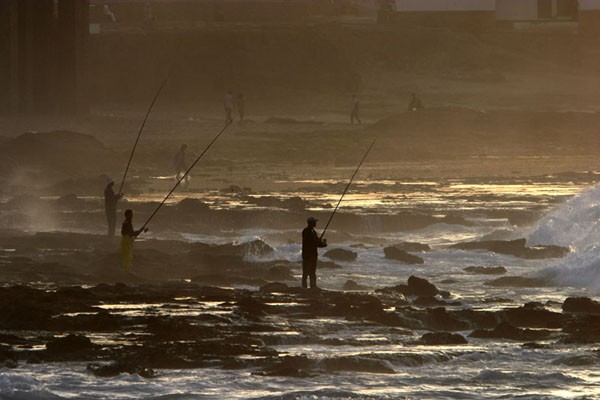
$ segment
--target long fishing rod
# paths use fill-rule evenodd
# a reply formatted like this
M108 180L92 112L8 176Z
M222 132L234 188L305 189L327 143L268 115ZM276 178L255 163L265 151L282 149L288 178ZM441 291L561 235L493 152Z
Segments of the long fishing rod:
M122 180L120 186L118 193L121 193L126 179L127 174L140 138L148 118L161 92L169 79L169 76L167 76L160 86L153 99L148 109L144 119L141 125L136 139L129 158Z
M359 164L353 174L344 190L334 210L330 216L328 221L320 237L321 240L324 236L330 224L340 205L345 195L362 165L369 153L373 147L377 139L373 140L373 141L361 160Z
M186 171L184 175L179 179L171 190L165 197L163 200L146 221L139 231L143 231L149 223L162 207L168 199L180 184L188 175L190 172L203 156L212 146L226 130L232 123L234 121L229 121L213 139L191 165Z

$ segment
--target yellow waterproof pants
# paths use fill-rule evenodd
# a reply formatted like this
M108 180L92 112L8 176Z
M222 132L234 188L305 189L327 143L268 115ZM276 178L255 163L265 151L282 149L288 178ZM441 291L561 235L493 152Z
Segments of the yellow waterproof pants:
M134 240L132 236L127 235L123 235L121 241L121 258L122 266L125 270L129 271L131 269L133 260L133 244Z

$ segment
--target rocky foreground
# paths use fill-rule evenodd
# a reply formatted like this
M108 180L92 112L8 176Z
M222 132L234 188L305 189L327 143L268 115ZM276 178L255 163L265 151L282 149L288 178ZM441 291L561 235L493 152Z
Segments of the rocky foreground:
M97 376L108 377L126 372L150 378L160 369L204 368L249 369L256 374L279 376L309 376L320 372L348 371L395 373L391 363L408 367L434 362L445 362L461 354L461 345L482 340L511 340L531 348L600 343L600 303L587 298L569 298L564 301L561 312L551 310L556 304L529 303L522 306L488 311L462 308L451 293L441 290L424 279L411 276L407 283L367 292L305 290L274 282L255 290L229 289L185 283L139 284L100 284L92 287L66 286L49 290L23 286L0 287L0 364L13 369L21 363L36 363L76 361L89 363L88 370ZM399 345L408 350L385 354L368 352L351 356L327 356L287 355L273 347L283 345L326 346L344 346ZM589 365L600 363L600 352L591 350L587 357L568 358L559 362ZM453 351L432 352L430 346L453 345ZM411 346L429 346L422 352L409 352Z

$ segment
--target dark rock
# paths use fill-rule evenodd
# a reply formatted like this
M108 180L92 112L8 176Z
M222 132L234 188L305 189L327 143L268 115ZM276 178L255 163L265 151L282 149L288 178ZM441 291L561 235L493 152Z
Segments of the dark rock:
M427 310L427 315L425 319L428 328L432 330L447 331L461 331L465 330L469 328L468 322L462 320L457 318L452 314L448 312L445 308L440 307Z
M83 208L86 202L85 200L78 198L76 194L69 194L62 196L56 200L56 205L62 209L74 210L78 209Z
M326 261L318 260L318 268L329 269L340 269L343 267L331 261Z
M353 261L357 259L357 253L349 250L347 250L340 248L335 248L337 249L332 249L327 251L324 255L324 256L329 258L333 260L342 261Z
M277 282L273 282L266 285L260 287L259 291L262 293L274 293L278 292L281 293L285 293L289 291L289 288L287 284Z
M431 250L430 246L426 244L417 243L413 242L403 242L394 245L391 247L408 252L427 252Z
M89 350L94 347L90 339L81 335L77 335L71 334L63 338L58 338L51 341L46 344L47 352L55 354L73 353L78 352L85 351Z
M186 198L177 203L173 208L174 210L189 216L189 215L202 214L208 212L210 209L208 205L200 200L191 198Z
M569 253L569 249L558 246L546 246L526 247L526 239L518 239L507 241L497 240L474 242L469 242L454 244L451 248L466 250L485 250L501 254L506 254L525 259L535 259L560 258Z
M348 356L346 357L341 357L327 358L320 361L318 365L329 371L347 371L373 373L385 373L392 374L396 372L389 362L384 360L380 360L357 356Z
M563 312L574 313L600 314L600 303L592 300L586 297L570 297L565 300L562 306Z
M347 280L343 287L343 290L348 291L361 291L368 290L368 287L361 285L356 282L352 280Z
M552 331L544 330L521 329L514 326L507 322L502 322L497 327L492 330L475 330L469 335L470 337L492 339L508 339L522 341L529 341L542 340L548 338L552 333Z
M410 276L407 281L408 285L408 294L416 296L434 296L439 293L439 291L436 286L432 284L428 281L426 279L420 278L414 276Z
M555 329L562 328L569 319L569 317L561 313L553 312L545 309L540 305L530 304L522 307L505 309L498 314L508 322L516 326L526 327L545 328Z
M422 296L420 297L419 297L413 301L413 305L420 307L443 306L447 305L445 301L441 300L438 299L432 296Z
M543 287L547 287L551 284L549 282L542 279L536 278L530 278L518 276L506 276L508 277L503 277L490 281L485 282L484 285L488 286L497 287L521 287L532 288Z
M471 266L472 267L467 267L463 269L464 271L475 274L494 275L499 275L503 274L507 272L506 268L502 267L503 266L493 267Z
M152 369L146 368L124 360L119 360L107 365L88 364L87 370L98 377L114 377L124 373L126 373L138 375L144 378L152 378L156 376L156 374Z
M562 357L552 362L552 364L557 365L564 365L572 367L587 367L596 365L600 363L600 356L593 354L587 354L585 355L570 356Z
M427 333L423 335L417 343L424 345L454 345L469 344L463 335L446 332L436 332L434 333Z
M575 343L582 344L600 343L600 315L590 314L585 314L576 317L576 318L570 321L564 326L563 331L569 335L567 337L562 339L561 342L569 344Z
M295 279L292 272L288 267L280 265L272 266L268 271L266 275L266 279L276 281L291 281Z
M392 246L393 247L388 247L384 248L385 258L390 259L397 260L407 264L424 264L424 260L420 257L410 254L405 251Z

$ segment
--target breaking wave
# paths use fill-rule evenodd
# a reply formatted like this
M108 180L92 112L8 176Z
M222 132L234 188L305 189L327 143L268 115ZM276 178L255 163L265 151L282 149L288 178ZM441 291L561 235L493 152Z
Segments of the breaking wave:
M541 219L537 225L529 235L527 241L529 245L553 244L571 248L572 252L567 256L554 265L540 272L541 276L559 285L587 287L600 291L600 185L596 185L569 200Z

